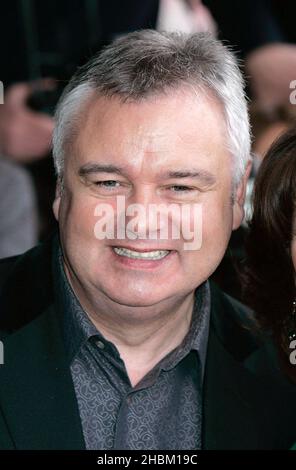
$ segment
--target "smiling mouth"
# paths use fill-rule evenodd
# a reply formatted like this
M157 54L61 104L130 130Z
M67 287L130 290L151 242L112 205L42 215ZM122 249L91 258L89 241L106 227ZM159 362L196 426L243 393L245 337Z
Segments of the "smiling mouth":
M129 259L153 260L159 260L164 258L172 251L170 250L160 250L144 251L146 252L140 251L130 250L130 249L119 247L112 247L113 251L118 255L124 257L131 258Z

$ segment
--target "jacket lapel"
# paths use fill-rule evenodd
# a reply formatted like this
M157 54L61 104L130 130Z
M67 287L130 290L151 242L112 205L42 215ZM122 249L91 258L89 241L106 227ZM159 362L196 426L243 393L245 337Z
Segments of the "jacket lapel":
M241 377L241 372L238 367L220 344L214 332L209 336L208 353L205 377L204 392L204 405L203 440L205 449L255 449L259 448L257 429L254 425L255 418L253 409L250 403L241 394L239 388Z
M15 449L84 449L84 442L75 394L70 372L65 359L65 354L56 316L52 306L31 323L7 338L4 343L5 363L0 370L0 402L5 421Z
M208 346L203 393L203 449L256 449L269 448L272 444L269 428L265 423L260 411L262 405L264 408L264 396L266 396L266 390L258 378L253 375L244 365L244 360L255 347L255 343L251 340L248 330L244 330L235 317L235 310L231 304L221 292L211 284L211 323Z

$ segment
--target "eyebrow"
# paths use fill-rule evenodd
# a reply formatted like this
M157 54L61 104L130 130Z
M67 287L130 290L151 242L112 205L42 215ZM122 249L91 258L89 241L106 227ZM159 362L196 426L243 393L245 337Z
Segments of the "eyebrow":
M121 167L110 164L97 164L91 163L89 164L83 165L79 170L79 175L83 177L91 174L98 173L113 173L123 175L125 174L125 170L124 167Z
M161 178L166 179L180 179L189 178L196 179L209 185L216 183L216 179L214 175L207 170L197 169L179 169L181 170L167 171L161 174ZM91 174L98 173L106 173L122 175L127 176L128 172L126 167L113 165L114 164L104 164L90 163L82 166L79 170L79 175L83 177Z
M208 184L213 184L217 181L216 180L215 176L211 173L205 170L200 169L198 170L193 169L195 170L184 170L170 171L163 174L164 179L165 178L174 178L178 179L187 178L197 179Z

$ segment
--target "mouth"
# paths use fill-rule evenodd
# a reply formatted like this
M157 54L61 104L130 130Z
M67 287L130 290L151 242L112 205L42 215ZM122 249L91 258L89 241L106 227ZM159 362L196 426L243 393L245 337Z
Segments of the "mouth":
M168 256L172 251L173 250L158 250L144 251L132 250L127 248L119 247L112 247L113 250L118 256L127 258L137 260L155 261L160 260Z

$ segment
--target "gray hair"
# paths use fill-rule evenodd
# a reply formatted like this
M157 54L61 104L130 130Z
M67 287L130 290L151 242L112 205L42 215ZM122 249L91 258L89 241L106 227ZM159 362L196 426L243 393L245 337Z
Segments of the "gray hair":
M162 33L151 30L142 30L131 33L119 38L109 45L76 72L65 89L58 104L55 116L56 124L53 136L53 154L56 173L60 179L63 174L65 152L79 126L83 105L95 92L99 96L118 97L123 101L139 101L157 93L165 93L187 84L194 87L198 87L205 93L210 89L223 106L228 135L227 144L233 159L233 176L235 185L240 181L250 157L250 132L246 98L244 91L244 82L235 57L230 49L207 33L197 33L189 35L182 33Z

